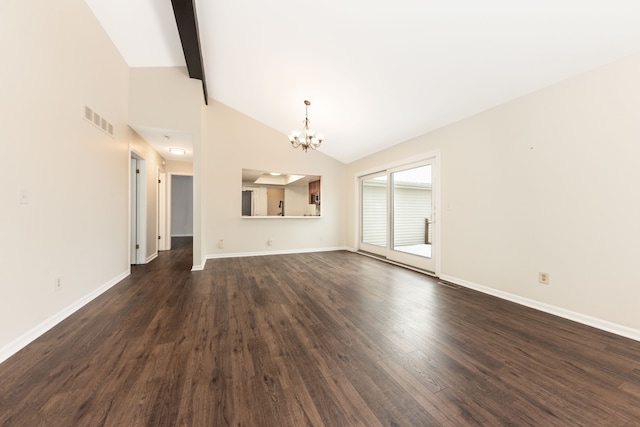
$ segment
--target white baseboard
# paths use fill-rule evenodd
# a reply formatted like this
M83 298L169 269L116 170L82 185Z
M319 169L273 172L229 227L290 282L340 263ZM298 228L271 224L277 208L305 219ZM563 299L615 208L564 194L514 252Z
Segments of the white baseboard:
M93 300L131 274L128 270L98 288L49 318L6 345L0 349L0 363L3 362L62 321Z
M172 234L171 237L193 237L193 234Z
M212 259L232 258L243 257L277 255L298 254L303 253L324 252L331 251L348 250L348 247L327 247L323 248L315 248L293 249L269 251L251 252L231 253L213 254L209 254L205 256L202 266L192 266L192 271L196 271L196 267L200 270L204 269L207 260Z
M632 328L576 312L530 299L506 292L498 290L454 277L445 275L440 275L440 279L512 302L554 315L608 332L638 341L640 341L640 330Z

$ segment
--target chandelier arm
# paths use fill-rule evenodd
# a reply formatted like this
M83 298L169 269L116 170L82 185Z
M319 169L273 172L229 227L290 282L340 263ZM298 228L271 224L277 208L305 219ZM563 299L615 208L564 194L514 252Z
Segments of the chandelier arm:
M303 121L303 132L293 131L289 136L290 141L293 148L303 147L302 148L306 153L309 147L315 150L319 147L322 142L323 138L322 134L314 132L309 128L310 122L308 118L308 108L311 103L307 100L304 101L305 107L305 118Z

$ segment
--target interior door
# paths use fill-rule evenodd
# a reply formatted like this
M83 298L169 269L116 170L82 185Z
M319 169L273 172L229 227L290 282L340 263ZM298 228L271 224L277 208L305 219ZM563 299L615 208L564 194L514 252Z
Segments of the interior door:
M131 154L131 196L130 207L131 215L130 260L131 264L142 264L146 263L146 258L147 216L146 166L145 160L132 153Z
M390 225L391 229L387 255L389 259L430 271L435 273L435 260L433 248L435 241L434 231L435 217L435 203L433 183L433 162L426 161L415 164L389 170L391 210Z
M134 265L138 263L139 241L138 242L139 229L139 180L139 168L138 159L132 157L130 162L131 166L130 175L130 195L131 193L130 208L131 218L130 223L131 227L130 234L130 264Z

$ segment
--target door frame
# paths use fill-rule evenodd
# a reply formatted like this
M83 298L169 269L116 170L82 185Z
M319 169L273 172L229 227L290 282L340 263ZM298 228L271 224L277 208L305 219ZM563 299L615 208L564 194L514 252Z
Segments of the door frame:
M386 170L389 182L387 196L388 194L389 212L389 223L388 242L386 254L387 259L403 264L410 265L420 269L435 272L435 264L436 258L433 250L438 242L435 236L431 245L432 252L429 258L407 253L396 249L395 233L396 225L395 208L396 192L396 183L394 174L404 171L414 169L423 166L431 165L432 197L432 224L435 225L437 221L436 211L433 196L435 192L433 184L435 165L435 158L432 157L418 162L406 164L398 167L390 168Z
M144 157L137 153L129 146L129 169L129 221L128 234L129 238L128 253L128 259L131 264L146 264L146 245L147 213L147 193L146 162ZM133 220L134 208L132 200L134 195L132 190L133 180L134 179L132 169L134 165L134 161L138 161L138 166L139 172L135 194L137 203L136 202L137 209L135 209L136 219L136 239L134 244L133 227ZM134 245L138 243L138 248L135 252Z
M189 173L168 172L166 175L166 209L165 228L167 237L165 242L165 246L166 250L170 250L171 248L172 231L171 227L172 217L172 205L173 195L172 184L174 176L187 176L194 177L194 173ZM192 190L194 191L193 198L193 203L195 207L195 183ZM193 219L195 227L195 209L193 209L194 218ZM195 229L194 230L194 238L195 236Z
M167 230L166 224L167 208L166 198L167 200L167 174L158 168L158 194L157 198L158 218L157 225L158 247L158 251L163 251L168 250L166 242L171 240L167 238L166 230Z
M355 173L354 180L355 193L354 226L354 236L356 244L355 246L357 251L366 250L361 248L362 231L361 230L361 196L360 183L362 177L418 163L424 161L430 161L433 166L432 175L433 206L432 247L432 255L434 258L435 270L433 273L436 277L440 276L442 260L441 251L442 243L441 220L441 155L440 150L434 150L396 161L384 164ZM388 202L387 210L391 210L391 206ZM389 247L390 241L388 236L387 244ZM392 231L388 229L388 234ZM415 267L421 270L420 267Z

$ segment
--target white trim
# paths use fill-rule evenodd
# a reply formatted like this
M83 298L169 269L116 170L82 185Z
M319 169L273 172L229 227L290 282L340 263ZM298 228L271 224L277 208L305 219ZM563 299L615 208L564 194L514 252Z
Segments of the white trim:
M337 251L350 249L345 246L341 247L311 248L286 250L251 252L232 253L214 254L209 254L204 257L204 262L200 265L192 267L192 271L200 271L204 269L207 260L212 259L234 258L243 257L279 255L295 254L319 252Z
M376 173L385 171L385 170L403 166L407 164L416 163L436 157L440 156L441 153L439 149L438 149L420 154L388 163L376 166L376 167L361 171L356 173L356 178Z
M443 244L442 231L442 216L444 210L441 208L442 192L442 168L441 153L439 149L434 152L434 166L436 173L434 176L432 184L432 188L435 188L435 198L432 199L434 216L433 219L434 225L433 232L435 236L433 237L437 243L433 248L435 259L435 272L436 276L440 275L442 271L442 248Z
M0 349L0 363L2 363L55 326L84 306L130 275L130 271L127 270L105 284L86 295L25 333L9 343Z
M172 235L170 236L172 237L193 237L193 234L174 234Z
M156 251L155 253L146 258L145 263L146 264L147 264L152 261L158 257L158 252Z
M446 281L512 302L554 315L589 326L637 341L640 341L640 330L632 328L562 308L513 294L470 282L465 280L450 276L445 275L441 275L440 278Z
M361 225L360 221L361 217L361 196L362 198L360 186L362 175L358 174L355 174L355 189L354 193L355 197L355 205L353 223L354 227L353 228L353 242L356 247L351 249L356 252L361 245Z

